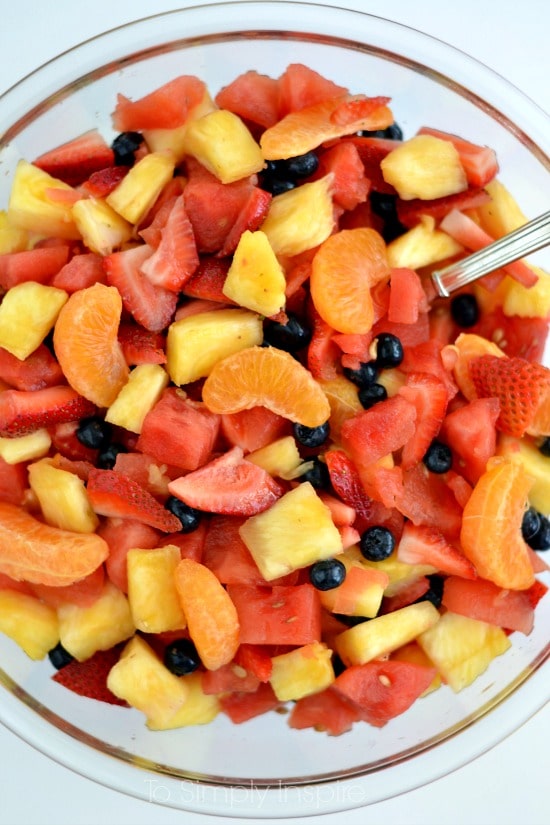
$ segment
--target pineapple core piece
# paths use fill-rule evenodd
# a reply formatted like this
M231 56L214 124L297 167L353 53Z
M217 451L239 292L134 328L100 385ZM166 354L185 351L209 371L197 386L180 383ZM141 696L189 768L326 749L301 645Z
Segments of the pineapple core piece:
M254 232L246 230L241 236L224 283L223 292L228 298L241 306L265 316L273 316L285 307L285 297L286 281L284 273L265 233L259 230Z
M16 591L7 589L0 591L0 631L14 640L31 659L36 660L43 659L52 648L56 646L59 640L58 618L55 610L35 597Z
M293 571L310 565L317 561L329 558L343 551L341 536L334 523L329 509L317 494L313 486L308 482L304 482L278 499L269 509L248 519L238 531L267 582Z
M462 166L458 152L450 141L427 135L417 135L403 143L389 153L380 163L384 180L395 188L400 198L404 200L420 199L428 200L445 196L466 190L468 186L466 174Z
M68 299L68 294L63 290L31 281L27 281L16 285L7 291L0 305L0 346L7 350L18 359L24 360L35 351L53 327L61 309Z

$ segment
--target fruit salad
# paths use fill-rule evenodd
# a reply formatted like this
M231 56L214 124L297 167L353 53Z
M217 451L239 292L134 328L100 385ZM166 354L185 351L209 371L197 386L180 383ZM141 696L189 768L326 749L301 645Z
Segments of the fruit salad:
M384 725L436 690L462 691L534 626L537 603L546 593L544 555L550 543L550 370L542 365L550 313L550 275L524 260L508 265L444 300L435 291L431 273L527 222L520 206L501 181L495 150L429 124L405 136L388 97L359 94L296 62L275 79L250 70L215 91L196 76L179 76L133 101L121 95L111 103L114 141L93 130L17 164L0 223L0 628L64 690L139 711L151 731L206 724L222 713L237 724L284 707L288 725L341 735L357 724Z

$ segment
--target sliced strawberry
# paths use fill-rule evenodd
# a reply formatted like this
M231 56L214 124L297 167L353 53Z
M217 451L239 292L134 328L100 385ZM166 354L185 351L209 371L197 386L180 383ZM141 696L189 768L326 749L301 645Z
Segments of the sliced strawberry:
M64 290L70 294L98 283L105 283L106 277L102 264L102 259L100 255L91 252L75 255L56 273L50 282L52 286Z
M399 561L412 565L421 564L430 565L434 567L436 571L469 579L475 579L477 574L474 567L461 551L447 541L440 531L428 525L416 525L408 521L404 526L397 550L397 557Z
M49 247L39 247L24 251L0 254L0 285L3 289L7 290L18 284L29 281L33 281L45 284L51 280L68 261L69 253L69 247L66 243Z
M108 650L98 651L90 658L82 662L74 660L56 672L52 677L54 681L79 695L114 705L128 706L126 702L113 694L107 687L107 678L110 670L118 662L122 646L119 645Z
M93 172L88 179L83 182L80 188L88 195L95 198L105 198L114 190L129 171L129 166L111 166L106 168Z
M227 235L221 248L217 254L222 257L232 254L235 250L242 234L245 230L254 231L260 227L267 215L272 198L272 194L255 186L250 188L232 227Z
M181 192L163 200L162 204L158 205L153 214L148 214L149 220L144 227L139 228L138 233L142 240L154 250L158 249L162 236L162 231L165 226L169 216Z
M81 461L88 462L92 465L96 465L98 454L98 450L87 447L80 442L76 435L80 422L76 420L56 424L48 428L52 443L53 448L62 456L73 461Z
M138 246L113 253L103 258L103 264L107 277L108 284L116 287L120 293L124 307L141 326L152 332L161 332L170 322L176 309L177 297L175 293L154 284L142 273L141 267L153 252L146 243Z
M204 511L232 515L251 516L268 508L283 494L284 488L279 484L262 468L244 459L242 448L234 447L229 451L200 468L169 483L169 492L190 506Z
M5 437L21 436L32 432L40 428L63 422L73 421L87 415L91 415L95 410L95 405L81 396L69 386L60 385L32 391L6 390L0 394L0 436Z
M160 243L151 256L143 262L141 270L151 283L172 292L179 293L186 282L198 267L199 259L192 226L186 213L183 199L180 195L175 201L170 210L165 224L161 231Z
M335 332L321 317L310 302L309 313L312 331L311 340L307 352L307 366L314 378L330 380L336 377L341 353L339 348L333 339Z
M405 384L400 388L399 393L414 405L417 414L415 430L412 436L403 446L401 465L405 470L422 460L429 446L438 433L446 413L448 398L447 390L443 382L436 377L427 373L417 372L419 373L409 373Z
M114 164L114 153L97 129L93 129L78 137L63 144L41 155L34 160L34 164L54 177L72 186L76 186L84 182L92 173Z
M456 135L445 132L428 127L423 127L418 130L418 134L430 135L451 142L457 150L463 167L470 185L476 187L483 187L495 177L499 169L496 154L490 147L474 144Z
M56 359L45 345L41 344L32 354L22 361L4 349L0 347L0 378L17 390L30 391L41 389L59 384L64 380L63 373Z
M203 256L200 260L198 268L184 286L183 293L189 297L218 302L222 304L233 304L234 302L226 297L223 292L223 287L230 264L230 259L210 256Z
M484 355L472 359L468 367L478 397L493 397L499 400L500 410L496 425L502 432L518 437L527 432L534 435L547 434L550 423L550 369L540 364L530 362L518 357L505 358L489 355Z
M126 362L131 366L148 363L159 364L166 364L165 337L159 332L152 332L137 324L128 322L120 325L118 333L118 339L122 347Z
M133 480L112 470L94 469L89 474L87 489L88 497L94 511L100 515L138 520L145 524L164 532L175 532L181 529L181 521L166 509L154 496Z

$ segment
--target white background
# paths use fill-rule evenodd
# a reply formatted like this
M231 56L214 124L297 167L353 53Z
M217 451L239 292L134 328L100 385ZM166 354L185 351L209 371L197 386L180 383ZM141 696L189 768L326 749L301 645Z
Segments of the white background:
M362 810L308 819L320 825L367 823L374 825L544 825L550 822L550 797L548 793L548 743L550 739L550 712L547 707L508 739L467 766L423 788ZM510 80L546 110L550 112L550 5L547 0L388 0L340 0L344 5L402 22L448 42L477 58ZM219 818L188 814L129 798L84 779L44 757L0 725L0 825L96 825L100 823L123 825L185 825L221 822ZM37 0L0 0L0 93L43 62L84 39L135 18L179 7L185 3L148 0L57 0L52 4ZM229 808L224 823L237 823ZM299 821L290 818L289 825Z

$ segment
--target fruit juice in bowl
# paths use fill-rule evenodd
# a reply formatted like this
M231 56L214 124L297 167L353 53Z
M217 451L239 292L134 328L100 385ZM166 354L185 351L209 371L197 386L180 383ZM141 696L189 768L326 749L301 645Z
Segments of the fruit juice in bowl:
M497 742L543 704L548 635L547 568L534 546L548 515L548 459L539 448L548 434L548 373L541 367L548 312L548 253L494 276L451 303L430 292L430 271L546 210L548 186L547 118L501 80L443 44L380 18L307 4L230 2L161 15L113 31L50 63L3 96L2 186L0 343L5 351L1 452L7 479L0 504L3 722L55 759L122 791L185 809L217 813L237 787L241 814L277 814L283 800L286 814L349 808L386 798L451 770Z

